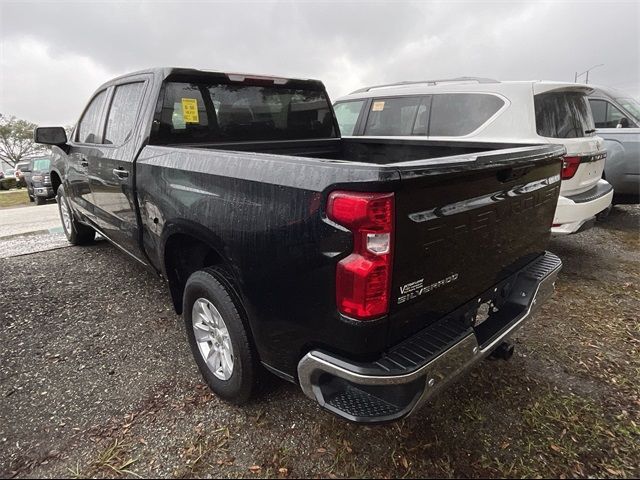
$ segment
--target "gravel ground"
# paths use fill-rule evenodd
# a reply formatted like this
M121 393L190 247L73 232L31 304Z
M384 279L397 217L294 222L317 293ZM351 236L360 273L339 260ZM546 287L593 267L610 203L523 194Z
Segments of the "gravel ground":
M132 262L105 241L83 248L73 247L0 260L2 303L0 310L0 477L112 477L116 476L205 477L393 477L598 476L629 477L640 475L640 207L616 207L608 219L596 228L569 238L554 239L549 247L565 261L555 296L516 337L516 353L510 362L488 360L412 418L386 426L365 427L348 424L320 410L294 386L270 377L258 399L243 408L228 406L211 395L200 380L188 348L181 320L172 312L166 287L158 278Z

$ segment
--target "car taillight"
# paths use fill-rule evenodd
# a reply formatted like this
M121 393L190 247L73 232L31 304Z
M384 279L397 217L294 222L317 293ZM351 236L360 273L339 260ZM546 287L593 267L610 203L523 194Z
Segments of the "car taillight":
M573 178L573 177L577 171L580 164L581 158L577 156L565 156L563 159L562 169L561 176L562 180L567 180Z
M327 209L328 218L350 230L353 234L353 252L338 263L336 273L336 298L339 311L349 317L361 320L372 320L389 312L393 243L394 209L394 193L367 193L336 191L329 195Z

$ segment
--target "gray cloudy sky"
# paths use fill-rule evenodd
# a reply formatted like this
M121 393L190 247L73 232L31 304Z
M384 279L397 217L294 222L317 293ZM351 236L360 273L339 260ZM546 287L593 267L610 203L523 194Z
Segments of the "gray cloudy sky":
M590 73L590 82L617 87L640 97L640 1L615 2L518 2L514 1L472 2L252 2L248 3L143 1L107 2L0 1L0 112L46 125L73 124L96 86L116 75L152 66L180 66L322 79L333 99L361 86L383 82L467 75L486 76L506 80L540 79L573 81L574 71L581 72L595 64L605 63Z

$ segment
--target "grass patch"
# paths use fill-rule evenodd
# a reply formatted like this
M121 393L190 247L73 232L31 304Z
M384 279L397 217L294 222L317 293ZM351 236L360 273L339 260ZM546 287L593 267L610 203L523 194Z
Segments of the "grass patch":
M216 469L216 467L233 464L234 459L228 456L228 447L230 436L230 432L228 428L223 426L219 427L215 426L212 430L206 431L202 423L196 427L196 437L189 441L188 445L180 451L180 457L184 462L183 466L172 473L175 478L190 478L203 476L205 472Z
M593 476L595 467L597 476L625 477L637 468L637 460L640 456L640 429L629 413L623 410L617 415L607 412L600 403L573 395L563 395L550 390L548 393L539 397L523 411L523 433L529 433L526 443L519 446L528 453L519 457L511 473L516 476L526 476L545 475L586 476L586 465Z
M73 478L94 478L98 476L103 477L124 476L128 475L133 477L142 478L129 468L139 459L131 457L130 452L131 445L117 439L100 453L96 459L84 470L77 464L72 468L67 468L68 474Z
M20 190L0 191L0 208L7 208L14 207L22 205L27 205L30 203L26 187Z

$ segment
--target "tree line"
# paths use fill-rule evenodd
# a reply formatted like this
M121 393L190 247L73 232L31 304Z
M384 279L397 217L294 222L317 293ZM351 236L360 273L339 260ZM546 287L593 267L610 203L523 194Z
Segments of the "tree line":
M36 144L33 140L33 133L37 125L28 121L19 119L13 116L7 116L0 113L0 160L1 160L13 167L19 162L37 155L45 154L49 150L42 145Z

